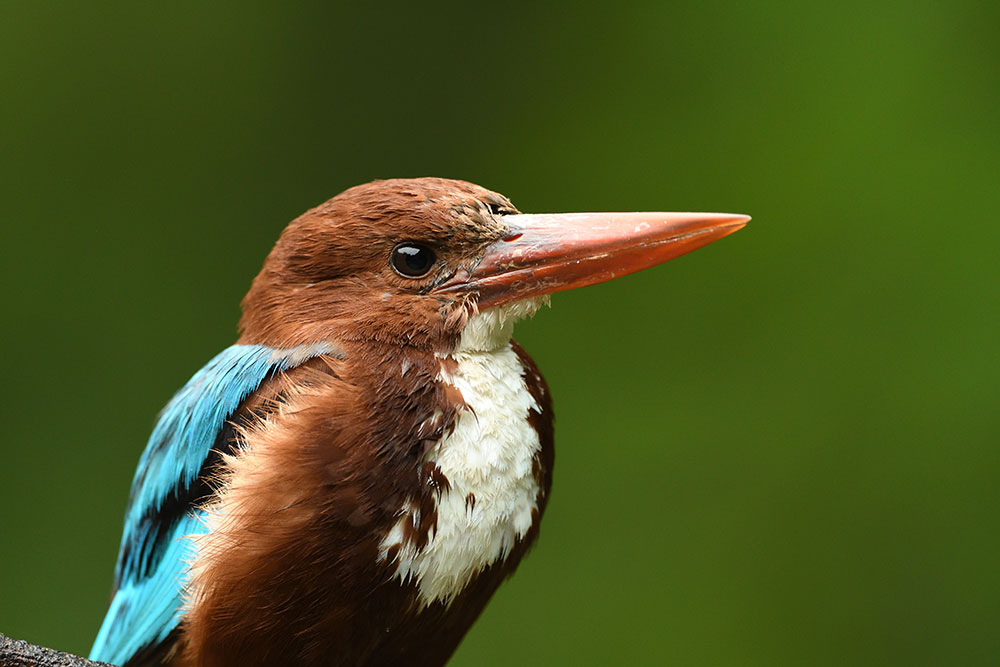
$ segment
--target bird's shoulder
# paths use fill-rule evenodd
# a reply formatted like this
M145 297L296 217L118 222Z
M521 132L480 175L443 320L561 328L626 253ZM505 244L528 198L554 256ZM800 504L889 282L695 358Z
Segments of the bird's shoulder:
M177 626L181 606L185 565L192 555L188 536L205 532L202 502L213 494L211 472L234 445L234 416L262 384L321 355L336 359L340 354L334 345L324 344L278 349L260 345L233 345L215 356L178 391L161 413L141 457L132 484L115 573L115 586L111 604L91 653L91 657L120 664L144 654L164 643Z

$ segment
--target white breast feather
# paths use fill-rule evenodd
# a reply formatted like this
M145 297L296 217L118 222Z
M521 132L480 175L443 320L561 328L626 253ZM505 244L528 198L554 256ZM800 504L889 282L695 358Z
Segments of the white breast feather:
M453 356L458 368L451 377L442 373L442 380L458 387L469 409L460 410L454 430L427 453L448 480L450 488L441 494L437 507L437 526L426 545L418 552L412 543L403 541L403 526L417 510L412 500L405 503L400 519L381 544L380 559L384 560L390 547L400 545L395 576L402 581L415 580L424 606L436 601L451 602L464 588L474 575L493 563L507 557L514 545L531 528L533 511L537 509L539 487L532 473L533 460L540 448L539 436L527 421L530 409L540 409L524 383L522 366L510 343L513 321L535 312L541 301L527 300L504 307L489 309L472 317ZM470 493L475 496L475 503L466 502Z

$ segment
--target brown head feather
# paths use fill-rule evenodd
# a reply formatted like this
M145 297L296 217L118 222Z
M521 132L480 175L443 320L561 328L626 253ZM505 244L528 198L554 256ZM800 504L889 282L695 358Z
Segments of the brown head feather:
M466 295L428 296L428 290L479 261L485 246L509 232L500 216L518 212L505 197L468 182L436 178L382 180L354 187L301 215L286 227L244 300L240 342L282 347L327 340L369 340L400 345L433 348L455 341L471 308ZM416 281L394 273L388 261L395 245L408 241L420 242L436 251L439 262L427 276Z

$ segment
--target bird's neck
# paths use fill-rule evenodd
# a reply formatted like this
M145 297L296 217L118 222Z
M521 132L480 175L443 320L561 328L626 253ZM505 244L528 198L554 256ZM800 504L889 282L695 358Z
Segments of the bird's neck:
M523 540L537 519L544 483L537 475L541 443L529 416L542 410L525 383L526 367L510 342L514 321L533 314L542 302L534 299L485 310L471 317L453 354L441 361L438 381L461 402L451 429L427 450L424 459L440 485L429 501L409 497L400 510L400 518L380 544L380 558L387 561L391 552L396 578L415 583L422 606L440 602L450 604L479 572L507 558L516 544ZM432 511L434 529L414 540L405 538L411 526L420 525Z
M483 310L470 317L456 347L454 356L485 352L492 352L505 347L509 344L512 337L514 324L519 320L532 316L542 305L548 303L548 297L536 297L513 302L508 304Z

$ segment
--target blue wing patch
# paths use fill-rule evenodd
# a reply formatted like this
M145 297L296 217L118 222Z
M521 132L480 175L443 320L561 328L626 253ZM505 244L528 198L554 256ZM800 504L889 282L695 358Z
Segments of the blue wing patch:
M198 478L225 423L252 391L270 376L300 364L313 357L334 351L328 343L283 349L254 345L233 345L222 352L196 373L165 407L151 435L133 479L120 550L115 571L116 591L89 658L121 665L145 649L163 642L180 621L184 572L192 554L190 541L184 536L205 533L204 513L194 509L193 503L205 494L198 488Z

